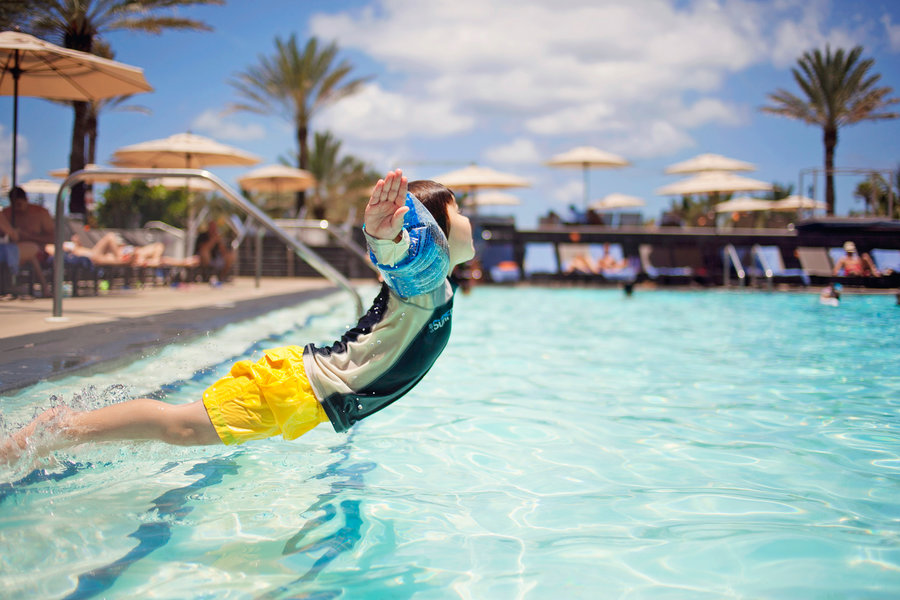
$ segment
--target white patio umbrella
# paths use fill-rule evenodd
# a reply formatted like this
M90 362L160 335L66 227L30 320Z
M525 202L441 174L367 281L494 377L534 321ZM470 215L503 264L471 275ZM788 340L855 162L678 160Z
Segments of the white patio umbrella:
M733 198L727 201L719 203L715 206L715 210L720 213L727 212L747 212L771 210L774 202L771 201L744 196Z
M257 168L239 177L238 182L242 189L250 191L255 191L276 193L302 191L314 187L316 183L316 179L309 171L280 164L275 164Z
M167 138L152 140L120 148L113 153L113 164L123 167L148 168L185 168L200 169L210 166L249 166L260 162L259 158L242 150L223 144L209 138L190 133L178 133ZM185 248L186 252L191 252L197 227L193 211L193 203L188 203L188 231Z
M155 168L186 168L199 169L211 166L247 166L256 164L261 161L258 157L237 148L231 147L208 138L190 133L179 133L166 138L153 140L123 147L113 153L113 164L120 167Z
M25 190L27 194L51 194L55 195L59 190L61 184L60 183L45 179L33 179L26 182L21 183L20 187Z
M96 174L89 173L95 170L104 170L108 167L91 163L87 163L82 171L85 171L84 181L91 183L104 183L128 181L132 179L130 176L119 174L100 173ZM48 172L51 176L63 179L67 178L69 174L69 168L59 168Z
M591 168L621 168L631 164L623 157L589 146L582 146L554 156L545 164L555 167L573 167L582 169L584 181L584 206L587 207L590 194L589 173Z
M699 155L690 159L671 165L665 169L665 174L679 174L698 173L708 171L753 171L757 169L753 164L719 155L706 153Z
M496 191L486 191L473 198L472 204L476 206L518 206L522 202L515 196L508 193Z
M784 199L773 202L772 210L779 211L814 210L824 210L828 207L826 204L807 197L796 195L791 195Z
M481 189L500 189L529 187L530 183L523 178L510 174L504 173L485 167L470 164L470 166L434 177L434 180L456 191L466 191L475 192Z
M13 96L12 167L12 186L17 185L17 164L18 96L24 96L60 100L88 101L152 91L152 87L145 80L142 69L99 57L95 55L60 47L30 35L14 31L0 32L0 95Z
M636 208L645 206L645 201L641 198L619 193L612 193L590 204L589 208L598 212L613 211L628 208Z
M773 187L770 183L721 171L706 171L689 178L658 188L655 194L662 195L686 195L707 194L723 192L766 191L771 191Z

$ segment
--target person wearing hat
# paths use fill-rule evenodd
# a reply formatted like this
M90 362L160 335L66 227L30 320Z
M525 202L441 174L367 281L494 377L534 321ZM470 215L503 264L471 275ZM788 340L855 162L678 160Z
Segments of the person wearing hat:
M877 268L868 253L861 255L858 252L854 242L850 241L846 241L843 246L846 255L840 259L835 266L833 273L835 276L840 275L842 271L844 276L852 277L855 276L879 276L880 274Z

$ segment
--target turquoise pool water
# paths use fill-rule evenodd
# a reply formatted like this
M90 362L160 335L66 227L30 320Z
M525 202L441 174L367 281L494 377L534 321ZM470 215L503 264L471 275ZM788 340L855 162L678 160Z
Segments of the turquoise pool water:
M412 394L341 436L323 426L295 442L271 440L237 448L175 449L158 444L86 445L59 457L53 467L0 471L0 488L0 596L14 598L409 598L541 599L582 598L898 598L900 591L900 310L892 296L847 296L839 308L820 306L814 295L723 292L639 292L628 300L617 290L480 289L456 302L453 339L437 366ZM345 297L337 296L241 324L104 373L38 385L2 401L7 429L58 398L87 407L150 392L178 403L192 400L235 360L269 346L335 338L352 319Z

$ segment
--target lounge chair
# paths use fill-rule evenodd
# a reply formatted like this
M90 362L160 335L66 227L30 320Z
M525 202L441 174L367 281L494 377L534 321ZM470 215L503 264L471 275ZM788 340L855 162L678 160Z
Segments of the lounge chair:
M706 277L707 271L700 251L696 248L674 248L667 246L653 246L649 244L640 244L639 249L641 267L650 279L666 284L688 283Z
M792 283L799 282L806 286L810 285L811 281L808 273L801 268L786 268L779 246L768 246L754 245L751 250L754 259L749 270L754 278L764 278L770 288L777 282Z
M895 273L900 273L900 250L896 249L872 249L871 256L880 273L884 276L889 276Z
M513 282L520 280L520 275L518 265L515 260L512 244L493 244L487 246L481 254L480 258L483 271L486 271L490 276L491 281L498 283Z
M797 256L800 262L802 270L806 273L811 283L828 283L835 282L836 279L833 274L833 263L826 248L818 247L804 247L802 246L797 248Z
M618 243L608 243L609 252L609 256L619 265L614 268L602 268L601 273L604 278L613 281L621 281L632 282L636 280L641 270L640 265L640 259L637 257L625 257L622 245Z
M595 266L597 261L602 254L602 245L598 244L566 243L562 243L557 245L557 251L559 256L560 270L563 274L570 275L583 276L600 275Z
M553 243L546 242L546 243L535 242L525 244L525 251L523 263L523 273L527 279L538 279L553 278L559 274L559 268L556 251Z

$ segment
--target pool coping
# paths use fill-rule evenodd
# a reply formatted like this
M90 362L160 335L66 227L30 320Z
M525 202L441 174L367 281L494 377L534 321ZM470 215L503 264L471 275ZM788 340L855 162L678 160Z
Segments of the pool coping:
M170 310L129 318L119 318L3 338L0 342L0 394L6 394L49 379L55 379L78 371L87 373L117 361L128 360L166 344L186 342L232 323L252 318L261 314L337 293L337 287L325 286L221 302L196 307Z

